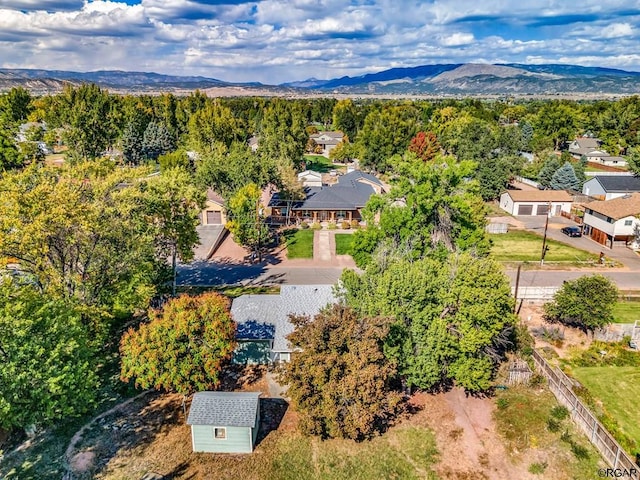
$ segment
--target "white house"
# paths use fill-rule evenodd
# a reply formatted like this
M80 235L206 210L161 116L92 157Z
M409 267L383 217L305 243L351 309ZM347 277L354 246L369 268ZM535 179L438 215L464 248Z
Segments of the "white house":
M573 202L573 197L563 190L509 190L501 195L500 202L500 207L512 215L521 215L525 216L538 215L545 215L560 216L562 211L569 213Z
M330 153L339 143L343 141L344 135L341 131L322 131L315 134L310 135L310 139L314 141L319 148L319 150L315 153L320 153L325 156L328 157Z
M623 242L628 246L636 249L640 247L635 239L634 230L636 225L640 225L640 193L633 193L612 200L592 202L585 204L585 214L583 219L585 235L589 235L593 240L612 249L614 242Z
M636 177L631 175L608 175L606 176L596 176L585 182L583 186L582 193L603 200L609 200L621 197L631 193L640 192L640 177Z
M310 170L305 170L297 175L298 181L301 182L304 187L322 187L322 177L321 173Z
M590 137L579 137L570 143L568 150L574 158L579 159L583 156L585 156L589 162L597 163L602 165L618 167L626 166L627 162L623 157L610 155L606 150L600 148L601 141L599 139Z

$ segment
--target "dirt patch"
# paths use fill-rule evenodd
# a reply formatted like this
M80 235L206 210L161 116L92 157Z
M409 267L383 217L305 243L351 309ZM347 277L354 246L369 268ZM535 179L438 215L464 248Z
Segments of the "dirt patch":
M432 394L416 394L411 401L422 410L412 421L421 421L435 432L438 449L441 453L439 462L434 467L440 478L447 479L502 480L535 478L528 473L526 464L521 461L513 462L505 449L503 440L497 432L493 418L494 402L491 398L467 396L462 389L455 388L445 393Z

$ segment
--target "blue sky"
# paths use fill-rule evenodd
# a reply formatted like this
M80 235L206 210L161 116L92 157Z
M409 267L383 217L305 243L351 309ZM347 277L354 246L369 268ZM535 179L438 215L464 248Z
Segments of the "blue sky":
M124 1L44 0L0 0L0 66L15 68L38 68L83 71L112 69L206 76L234 82L255 81L272 84L310 78L328 78L369 73L391 68L440 63L566 63L640 71L640 5L637 0L585 0L578 2L559 0L472 0L433 1L381 0L259 0L128 0Z

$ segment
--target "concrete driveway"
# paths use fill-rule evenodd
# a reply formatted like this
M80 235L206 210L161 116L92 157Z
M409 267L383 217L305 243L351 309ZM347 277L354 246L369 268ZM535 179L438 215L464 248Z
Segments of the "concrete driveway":
M574 226L578 224L564 217L550 217L547 233L547 237L578 248L597 254L603 252L608 257L621 263L630 270L640 272L640 256L630 249L623 246L615 246L611 249L597 243L587 236L579 237L570 237L562 233L561 229L566 226ZM515 216L516 220L522 224L525 229L544 235L545 216Z

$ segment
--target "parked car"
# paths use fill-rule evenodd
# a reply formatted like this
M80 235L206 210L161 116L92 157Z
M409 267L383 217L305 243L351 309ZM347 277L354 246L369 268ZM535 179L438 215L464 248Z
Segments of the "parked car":
M569 236L570 237L581 237L582 235L582 231L580 227L576 226L569 226L561 229L562 233Z
M629 343L629 346L631 349L638 350L638 344L635 340L631 340Z

